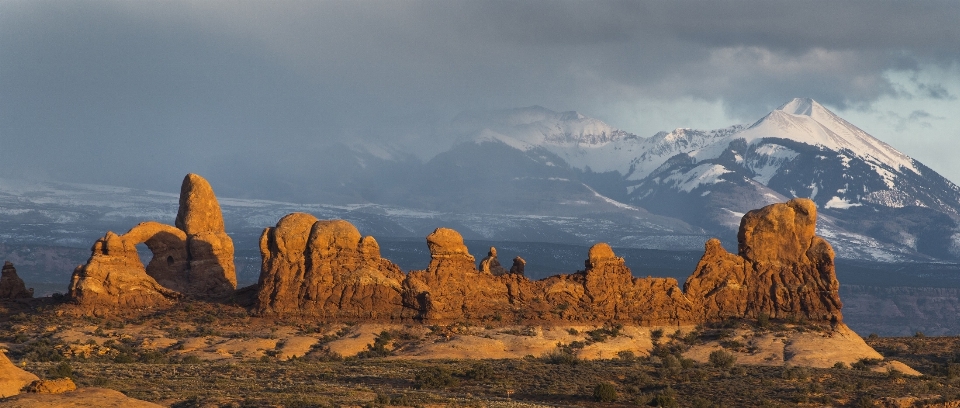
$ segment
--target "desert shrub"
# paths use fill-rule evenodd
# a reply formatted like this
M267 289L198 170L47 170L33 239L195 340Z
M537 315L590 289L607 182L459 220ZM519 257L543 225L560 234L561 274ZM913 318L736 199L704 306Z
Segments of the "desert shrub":
M676 398L676 392L668 387L661 392L656 395L651 402L650 405L656 407L665 407L674 408L678 406Z
M127 364L135 362L136 358L134 354L126 352L121 352L114 357L113 360L114 363Z
M760 313L758 316L757 321L757 326L762 329L768 328L770 325L770 318L769 314L764 313Z
M47 372L47 378L53 379L60 378L67 378L74 379L74 372L72 366L68 362L64 361L57 365L50 368Z
M651 338L653 342L657 342L662 338L664 334L664 330L661 328L659 328L652 331L651 332Z
M200 357L193 355L187 355L180 359L179 362L181 364L198 364L202 363L202 359Z
M387 349L386 347L394 337L387 331L382 331L375 339L374 343L367 346L367 350L361 352L356 355L360 358L368 358L389 356L393 354L392 350Z
M915 338L924 338L926 337L924 333L921 331L917 331L914 335Z
M601 402L612 402L617 400L617 393L614 384L607 382L601 382L596 385L593 392L593 397L596 401Z
M875 333L871 333L868 335L868 339L877 339L879 336Z
M543 355L541 358L545 363L552 364L575 365L580 364L580 359L570 350L566 348L559 348Z
M431 389L444 388L454 386L458 384L457 380L453 375L450 370L444 367L432 366L420 370L416 373L414 381L415 385L418 389L422 389L426 388Z
M21 350L22 359L39 362L58 362L64 359L62 355L55 348L56 344L50 339L45 337L26 344Z
M478 381L482 381L492 379L495 375L495 370L489 363L481 362L473 365L465 374L466 378Z
M165 364L169 362L169 358L163 353L158 351L145 351L140 354L139 358L139 362L149 364Z
M729 368L733 366L736 362L736 356L729 352L722 350L716 350L711 352L709 356L709 361L714 367L721 368Z
M626 362L631 362L635 360L636 356L634 352L629 350L622 350L617 353L618 360L619 359Z
M848 369L849 368L846 363L839 361L833 365L834 370L835 369L840 370Z

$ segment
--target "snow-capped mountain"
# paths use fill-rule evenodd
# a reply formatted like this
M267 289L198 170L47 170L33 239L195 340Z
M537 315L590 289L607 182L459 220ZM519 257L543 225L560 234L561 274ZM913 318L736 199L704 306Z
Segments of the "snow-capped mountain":
M582 182L608 198L664 216L676 218L732 241L742 213L772 203L798 197L812 198L822 211L821 234L831 237L841 257L875 259L960 258L960 236L956 221L960 218L960 188L923 165L853 125L811 99L798 98L788 102L751 125L738 125L716 130L677 129L647 137L633 135L575 112L560 113L537 107L461 115L455 122L464 153L481 155L479 146L499 145L517 150L542 167L565 170L563 177ZM536 186L526 186L531 195L540 191Z

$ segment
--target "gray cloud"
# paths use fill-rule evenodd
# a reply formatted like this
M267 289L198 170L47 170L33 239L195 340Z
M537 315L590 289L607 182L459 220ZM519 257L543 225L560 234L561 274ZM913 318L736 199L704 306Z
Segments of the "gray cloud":
M948 1L771 2L767 1L573 2L86 2L78 3L1 1L0 10L0 140L10 168L26 174L169 189L184 172L211 168L228 175L231 168L264 166L337 140L364 140L410 147L462 110L542 105L561 110L576 109L616 124L618 119L606 110L617 101L694 99L722 103L732 117L750 121L790 98L804 95L838 107L867 105L883 96L906 97L885 75L892 70L919 72L929 65L947 67L960 62L956 41L960 36L960 7ZM908 91L911 96L947 99L954 96L943 84L927 83Z

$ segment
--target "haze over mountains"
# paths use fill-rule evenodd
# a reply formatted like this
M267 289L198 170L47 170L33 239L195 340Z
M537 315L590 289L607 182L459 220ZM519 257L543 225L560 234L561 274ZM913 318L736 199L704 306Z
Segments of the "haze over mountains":
M817 232L831 241L839 258L881 261L952 261L960 259L960 190L954 183L839 117L811 99L793 99L753 124L706 131L682 128L642 138L576 112L555 112L539 106L506 110L462 113L453 120L445 137L455 142L437 155L421 161L415 152L382 146L341 144L291 153L290 162L249 167L248 184L238 185L212 185L222 199L225 221L240 254L248 244L253 250L259 231L289 211L307 211L321 218L344 218L356 224L364 234L421 239L436 226L453 227L472 240L560 243L586 245L602 240L621 247L700 251L707 237L718 236L728 248L735 248L738 222L745 211L796 197L812 198L821 214ZM113 187L4 180L0 183L0 208L4 216L4 242L43 242L71 246L86 246L107 229L122 228L132 220L152 219L167 222L176 214L176 195Z

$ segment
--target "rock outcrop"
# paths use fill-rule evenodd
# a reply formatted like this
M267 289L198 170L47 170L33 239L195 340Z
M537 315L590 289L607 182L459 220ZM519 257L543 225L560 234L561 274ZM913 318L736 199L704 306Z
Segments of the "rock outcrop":
M685 284L684 291L688 297L700 300L703 306L701 320L714 320L732 317L755 317L766 315L772 318L838 322L842 320L839 287L834 268L834 250L824 239L815 235L816 207L810 199L793 199L786 203L773 204L747 213L742 219L738 235L738 254L729 254L715 238L707 242L705 253L695 271Z
M497 251L495 247L490 247L488 252L488 256L481 260L480 267L480 272L490 274L497 276L499 276L507 273L507 270L503 268L499 261L497 257Z
M138 224L122 235L109 232L92 246L90 259L74 271L69 294L85 313L100 314L121 313L166 306L184 294L200 298L218 297L231 293L236 287L232 239L225 233L221 211L209 183L198 175L188 173L182 184L179 210L175 226L149 221ZM145 267L142 263L135 247L143 242L154 255Z
M19 394L23 387L39 379L36 375L23 370L18 367L11 362L1 350L0 353L0 398L7 398Z
M0 273L0 299L8 299L33 298L33 289L27 289L23 280L17 275L16 270L11 262L5 262Z
M523 275L525 261L517 256L509 274L499 264L493 247L478 269L460 234L451 229L439 228L425 238L432 257L427 268L404 275L395 265L381 258L373 237L364 237L346 221L320 221L308 214L296 213L283 217L276 227L266 229L261 238L262 267L257 306L259 313L337 318L408 319L436 322L452 321L525 322L619 322L645 326L658 325L695 324L729 318L769 316L777 319L802 320L836 324L842 320L831 247L815 234L816 208L810 200L796 199L784 204L776 204L745 214L739 232L739 255L727 253L716 239L708 241L700 264L681 290L677 281L671 278L636 278L608 244L599 243L590 248L584 270L532 282Z
M25 391L30 393L49 394L60 394L76 390L77 388L74 382L69 378L57 378L59 379L38 380L31 383L24 388Z
M282 218L275 227L266 229L261 236L260 245L262 265L256 304L257 311L263 314L312 316L324 318L400 319L402 310L401 285L405 275L394 263L380 257L379 245L373 237L363 237L355 227L344 220L321 221L309 214L293 213Z
M166 288L149 275L138 257L136 248L137 240L125 238L109 231L105 236L96 242L91 249L92 255L86 264L77 267L73 274L69 293L74 302L81 306L85 314L100 315L135 313L140 310L168 306L175 300L182 296L179 292Z
M524 275L524 273L526 262L522 257L518 256L513 259L513 263L509 271L510 274Z
M234 261L234 249L232 240L225 232L223 219L220 207L212 188L206 180L195 174L189 174L184 178L181 188L179 208L175 226L187 235L187 252L189 256L189 294L220 296L231 292L236 289L237 282Z

